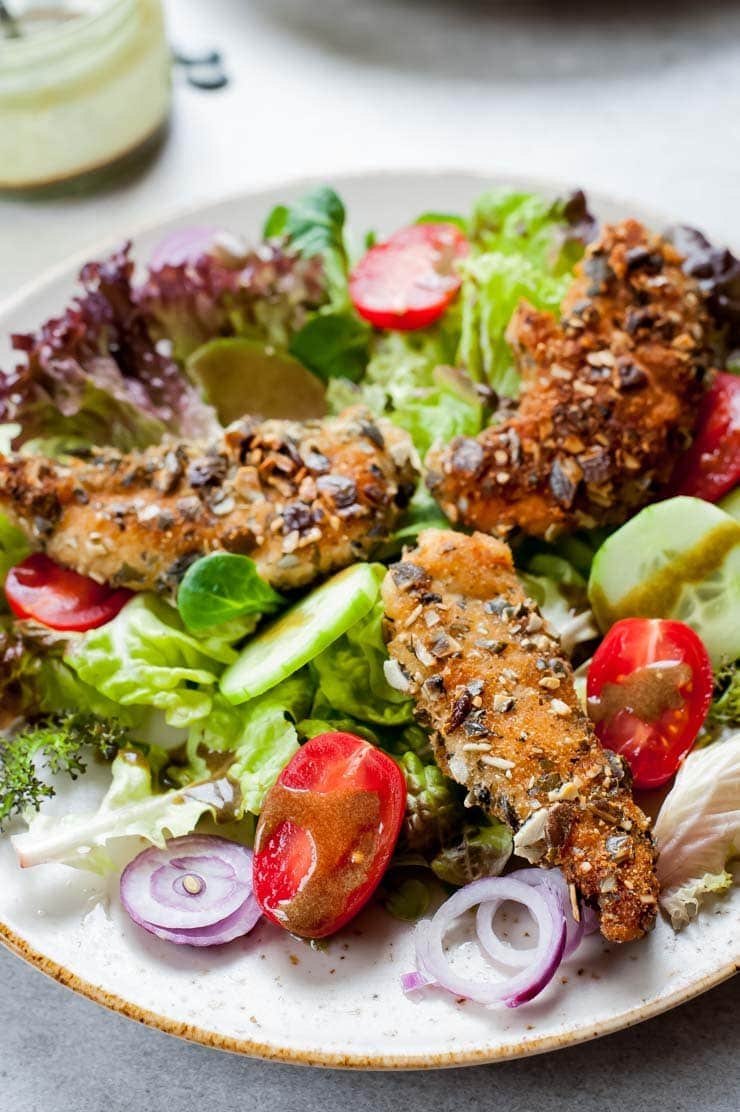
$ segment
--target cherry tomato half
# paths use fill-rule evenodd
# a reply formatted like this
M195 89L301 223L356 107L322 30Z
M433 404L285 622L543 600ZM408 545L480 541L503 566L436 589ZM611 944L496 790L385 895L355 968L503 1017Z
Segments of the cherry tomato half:
M631 618L619 621L610 629L594 655L587 677L588 707L598 738L605 747L619 753L630 765L635 786L639 788L659 787L675 773L682 758L692 746L704 721L712 698L713 676L710 659L701 640L690 627L677 620Z
M11 569L6 576L5 593L11 609L18 618L30 618L49 628L61 631L84 631L101 626L114 618L134 593L126 588L114 589L62 567L43 554L33 554Z
M349 281L350 296L357 311L362 317L377 327L405 331L422 328L437 320L453 300L461 285L461 278L455 264L469 252L469 243L460 229L452 223L422 223L399 230L386 241L372 247L353 269Z
M388 865L399 833L406 807L406 784L402 772L390 757L361 738L345 733L326 733L307 741L282 771L275 786L267 793L256 832L253 879L255 895L265 915L278 925L302 937L319 938L334 933L354 917L371 896Z
M696 496L711 502L716 502L740 483L740 376L719 372L701 402L696 435L692 445L680 459L670 485L670 493Z

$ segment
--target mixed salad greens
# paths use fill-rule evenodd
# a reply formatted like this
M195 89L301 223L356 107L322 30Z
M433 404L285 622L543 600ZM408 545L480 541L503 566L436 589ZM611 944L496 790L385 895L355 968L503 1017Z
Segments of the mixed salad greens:
M0 823L9 823L21 866L56 862L101 873L112 869L117 840L137 835L155 846L127 869L123 900L136 922L164 938L200 946L225 941L251 929L262 911L281 925L280 900L300 872L301 847L292 846L290 869L270 840L271 791L322 782L317 768L355 761L388 805L383 851L348 892L362 891L357 908L377 889L389 913L411 922L425 913L436 890L482 883L471 905L522 900L539 922L562 921L557 938L523 982L483 997L517 1004L535 994L584 932L558 880L532 869L513 873L507 890L490 888L513 854L510 829L464 803L464 791L441 772L385 651L380 590L384 564L357 564L300 597L283 598L262 579L248 556L218 552L194 562L181 581L176 604L152 593L86 594L83 617L74 573L56 574L52 612L30 599L36 580L48 584L49 569L38 563L18 573L31 554L24 536L0 514L0 581L5 587L0 618ZM433 246L442 258L434 297L414 307L377 305L377 256L362 255L348 233L342 201L325 187L267 215L263 241L256 249L218 228L189 229L163 240L139 281L128 246L81 271L82 293L62 316L13 339L20 365L0 376L1 449L60 458L104 443L125 451L158 443L164 436L207 437L235 415L258 409L302 418L359 402L407 430L421 459L433 443L480 432L502 399L518 397L519 380L505 330L520 299L556 311L596 225L581 193L554 203L538 195L492 189L466 215L427 213L386 243ZM521 579L592 688L596 671L588 663L623 618L687 624L702 641L713 667L695 727L669 755L661 785L681 766L656 823L664 906L676 928L697 913L703 898L732 884L727 862L740 851L740 443L740 380L732 376L740 333L740 264L685 228L674 234L713 301L717 364L724 368L718 404L730 415L712 441L717 405L700 423L702 482L687 464L672 497L648 507L610 535L596 530L550 543L524 540L514 550ZM54 792L52 775L84 773L87 762L110 761L111 787L95 813L51 817L42 805ZM423 529L446 521L421 484L383 559L390 560ZM186 874L174 913L158 917L157 901L141 894L155 874L176 868L177 855L207 864ZM204 816L240 823L241 851L194 833ZM263 831L254 862L255 897L244 890L258 815ZM305 911L290 924L299 934L330 934ZM478 933L489 954L496 945L483 925ZM668 744L648 729L645 747ZM430 950L419 968L440 968ZM436 978L418 973L411 990Z

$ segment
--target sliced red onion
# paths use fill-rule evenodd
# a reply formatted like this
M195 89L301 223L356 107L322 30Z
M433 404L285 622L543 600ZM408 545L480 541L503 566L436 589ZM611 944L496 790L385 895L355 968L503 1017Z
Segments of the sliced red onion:
M208 252L219 229L212 226L190 226L172 231L162 238L155 246L151 253L149 264L153 270L167 265L178 266L194 261L203 254Z
M417 926L417 970L421 977L455 994L482 1004L504 1004L509 1007L516 1007L537 995L552 979L562 959L566 941L566 920L561 901L549 885L524 884L513 876L486 878L472 883L459 890L439 908L432 920ZM524 951L529 961L520 972L502 981L474 981L458 974L452 969L444 951L444 935L459 916L477 905L494 905L494 911L504 899L519 903L528 909L538 925L538 942L532 950ZM488 936L484 933L480 939L482 947L487 950ZM414 979L407 990L422 987L422 983Z
M145 929L162 937L178 936L170 939L197 945L215 944L228 940L225 936L234 937L251 929L259 915L252 889L252 851L238 843L211 835L190 835L168 841L164 848L152 847L139 854L124 870L120 884L122 904L131 918Z
M567 931L564 958L571 956L579 946L586 931L586 922L591 923L595 913L584 905L579 905L580 918L576 921L572 909L570 887L560 869L554 868L548 869L529 868L516 871L516 879L535 886L546 884L550 886L559 897L566 922ZM598 915L595 922L598 928Z
M401 982L404 993L412 992L431 985L435 983L433 979L416 970L401 976Z
M262 916L261 910L253 894L250 894L241 906L231 915L221 921L206 927L175 930L167 930L152 924L139 924L151 933L164 940L180 944L202 947L225 944L250 932Z
M582 939L584 931L582 917L577 922L572 913L568 886L560 872L554 869L545 871L537 868L517 871L514 878L535 887L548 888L557 902L557 906L566 923L566 939L563 958L570 956L577 948ZM531 959L531 950L513 947L496 933L493 927L493 918L504 899L494 901L489 901L479 906L476 917L476 928L479 940L484 949L492 959L510 967L521 968L529 964Z

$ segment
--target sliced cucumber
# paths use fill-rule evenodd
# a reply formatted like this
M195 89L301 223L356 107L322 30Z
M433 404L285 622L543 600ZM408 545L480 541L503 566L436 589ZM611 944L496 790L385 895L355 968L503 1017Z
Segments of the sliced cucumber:
M718 504L719 508L740 522L740 486L722 498Z
M228 424L248 413L268 418L280 418L301 420L325 416L327 409L324 383L291 355L277 352L259 341L245 338L223 338L208 342L194 352L187 361L188 374L202 387L208 401L214 406L222 423Z
M589 581L589 598L600 627L604 631L621 618L636 616L673 618L691 625L702 639L715 665L740 657L740 523L716 506L693 497L677 497L647 507L608 538L594 558Z
M233 704L241 703L264 693L313 659L369 612L379 596L379 580L371 564L358 564L339 573L308 595L250 641L237 659L223 674L220 685L222 693Z

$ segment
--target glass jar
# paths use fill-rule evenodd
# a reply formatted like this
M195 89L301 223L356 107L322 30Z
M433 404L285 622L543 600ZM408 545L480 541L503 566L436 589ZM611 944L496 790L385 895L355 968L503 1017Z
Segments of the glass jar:
M8 3L18 21L20 36L0 39L0 190L23 191L84 180L105 168L129 162L152 145L163 134L170 108L170 57L160 0L50 0L46 3Z

